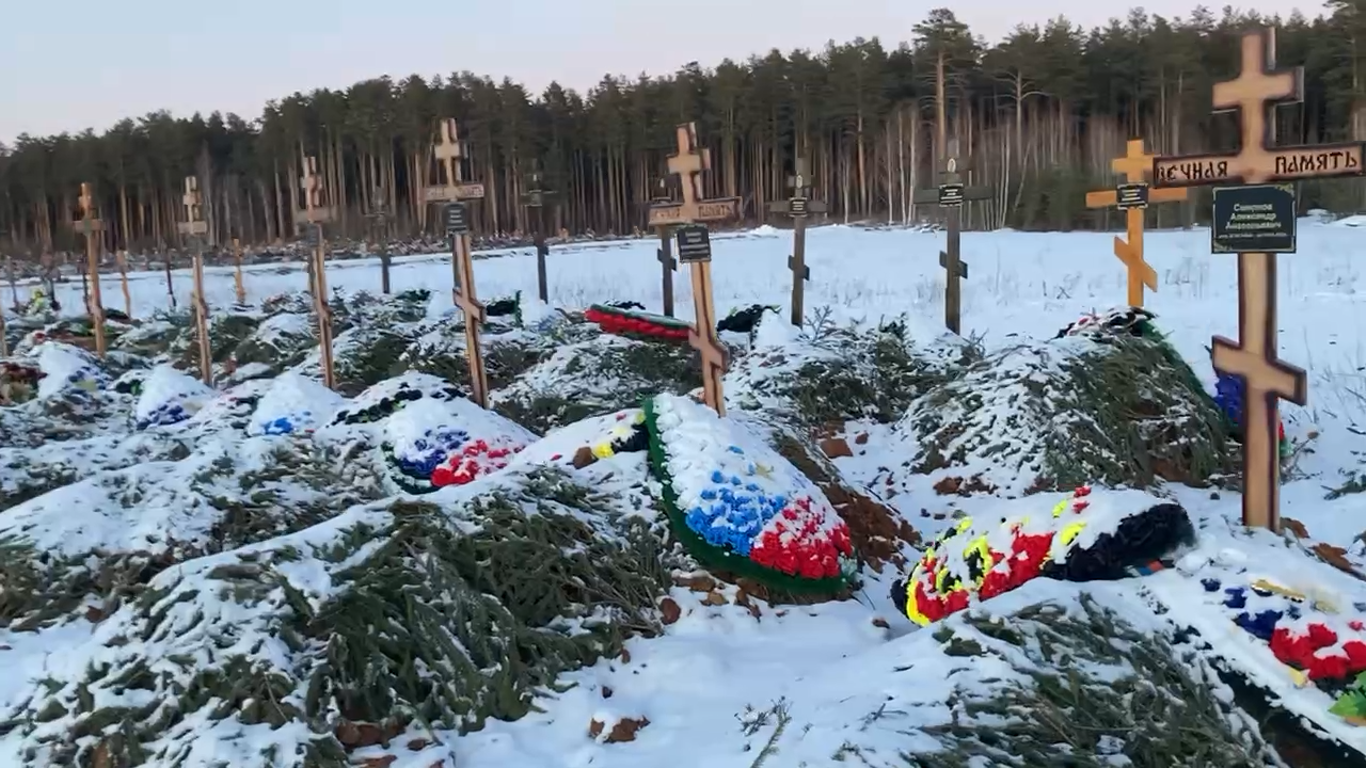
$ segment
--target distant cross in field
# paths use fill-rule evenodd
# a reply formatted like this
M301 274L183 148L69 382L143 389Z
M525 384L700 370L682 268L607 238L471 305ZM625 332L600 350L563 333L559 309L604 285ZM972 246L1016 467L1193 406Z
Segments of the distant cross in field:
M324 385L330 389L335 388L335 378L333 348L333 321L328 298L326 272L326 247L323 225L333 219L335 213L332 207L324 205L322 179L317 170L317 160L315 156L302 156L301 161L302 174L299 180L300 187L304 194L304 210L295 213L296 226L301 225L307 226L309 238L314 248L310 261L310 290L313 296L315 313L317 317L320 358Z
M961 333L961 279L968 279L968 265L960 258L961 208L967 201L991 199L993 193L989 187L969 187L964 185L961 173L971 169L968 161L960 157L958 139L947 141L947 154L940 176L941 182L936 188L916 190L912 200L918 204L935 204L946 211L946 223L947 237L946 250L939 253L940 266L946 270L945 311L945 326L956 335Z
M390 217L388 207L386 190L378 185L372 192L372 208L365 216L369 221L372 234L379 249L379 255L381 266L382 293L387 296L391 291L391 258L388 246L388 237Z
M1154 156L1145 153L1143 139L1128 140L1126 156L1111 160L1112 171L1124 176L1125 182L1112 189L1086 193L1086 203L1089 208L1104 208L1117 207L1125 211L1127 240L1114 237L1113 252L1127 268L1127 301L1130 306L1141 307L1144 301L1144 285L1154 292L1158 290L1157 274L1144 259L1144 211L1149 204L1184 200L1188 198L1185 188L1149 190L1146 178L1151 171Z
M489 389L480 340L482 323L487 319L484 306L477 298L470 240L469 208L464 200L477 200L485 197L483 184L462 183L460 160L464 155L459 136L457 123L453 118L441 121L441 133L433 148L433 155L445 170L446 183L426 187L427 201L447 201L445 223L447 235L452 239L452 302L463 313L467 359L471 383L471 399L482 408L488 408Z
M670 236L670 226L660 226L656 228L661 243L657 249L657 258L662 270L663 315L670 317L674 317L674 299L673 276L678 264L672 253L672 240ZM667 177L660 177L655 184L655 191L650 204L651 209L670 204L671 198Z
M99 275L99 264L102 241L101 235L104 228L103 221L96 215L95 204L90 183L81 183L78 201L82 217L73 222L73 227L77 232L85 237L87 249L87 271L89 275L90 289L88 307L91 322L94 330L96 350L98 357L103 358L106 353L105 319Z
M538 296L541 302L548 302L548 284L546 259L550 250L546 241L547 233L545 214L547 198L555 196L555 191L546 188L539 161L533 161L533 169L526 179L526 191L523 196L523 203L529 210L537 259Z
M771 202L769 208L770 212L787 215L792 218L794 227L793 242L793 251L788 260L788 267L793 275L791 322L794 326L801 327L803 319L804 285L810 278L810 270L806 263L805 255L806 221L809 214L827 212L826 203L811 199L811 177L805 158L799 157L794 160L794 173L788 176L788 185L791 192L789 199Z
M233 238L232 243L235 272L234 276L235 282L235 295L236 301L239 306L246 306L246 295L242 271L243 259L243 250L239 238Z
M678 177L682 203L662 203L650 208L649 225L658 228L677 227L680 262L690 264L696 317L695 326L689 333L689 344L699 352L702 366L704 401L720 415L725 413L722 377L728 365L728 352L717 336L710 263L711 255L709 236L703 222L735 218L738 212L738 198L703 200L700 172L710 168L710 156L708 150L698 147L695 123L687 123L676 126L677 152L668 158L669 173Z
M194 289L191 300L196 328L201 378L206 385L213 386L211 341L209 337L208 310L203 279L203 239L208 231L208 226L202 215L201 195L196 175L185 177L185 190L182 200L187 219L177 225L177 229L188 238L193 247L192 268Z
M1275 72L1275 30L1263 30L1246 33L1241 40L1241 70L1238 78L1213 85L1214 111L1238 111L1241 125L1240 147L1237 153L1154 158L1152 167L1155 188L1229 183L1260 184L1264 182L1361 174L1363 143L1273 148L1275 122L1272 104L1300 101L1303 81L1303 68ZM1277 358L1276 264L1275 253L1239 253L1239 343L1218 335L1213 338L1212 357L1215 370L1244 380L1243 415L1243 524L1280 530L1279 500L1280 470L1278 445L1279 399L1285 399L1302 406L1307 403L1307 378L1304 371Z

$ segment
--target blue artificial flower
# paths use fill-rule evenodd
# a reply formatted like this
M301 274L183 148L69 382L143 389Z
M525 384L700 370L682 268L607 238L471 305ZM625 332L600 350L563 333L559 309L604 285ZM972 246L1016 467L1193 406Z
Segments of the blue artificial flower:
M720 470L714 470L711 476L711 481L714 483L720 484L725 482L725 478L723 474Z
M1232 587L1225 590L1226 598L1223 603L1224 606L1236 610L1245 607L1247 600L1244 587Z
M743 455L744 451L739 447L734 445L730 445L727 450L733 453Z

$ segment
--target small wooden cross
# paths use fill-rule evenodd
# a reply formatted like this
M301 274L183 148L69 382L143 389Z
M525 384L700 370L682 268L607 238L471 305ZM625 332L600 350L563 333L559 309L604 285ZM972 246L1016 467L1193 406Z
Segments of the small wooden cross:
M770 212L791 217L794 225L793 253L789 256L788 267L793 276L791 322L794 326L801 327L803 319L804 285L810 278L810 270L805 261L806 220L809 214L827 212L827 205L823 202L814 200L810 198L811 178L805 158L799 157L794 160L794 173L788 176L788 184L792 196L787 200L773 201L769 206Z
M546 198L555 196L555 192L545 188L543 174L540 169L539 162L534 162L533 171L527 176L526 191L523 196L523 204L533 211L531 223L537 258L538 295L541 302L548 302L548 285L546 259L549 252L546 236L545 214Z
M185 190L182 200L187 219L177 225L178 230L189 238L194 245L192 264L194 289L191 298L196 328L201 378L206 385L213 386L212 357L208 318L209 314L203 282L203 256L202 239L208 230L207 222L203 220L201 199L196 176L191 175L185 178Z
M326 246L322 225L333 218L334 210L323 205L322 181L317 172L317 161L315 156L302 156L301 161L302 174L298 182L304 194L304 210L295 212L295 226L308 225L314 242L314 248L310 264L310 286L317 316L320 359L324 386L334 389L335 381L332 343L333 338L332 315L328 300L326 276Z
M920 204L935 204L946 211L947 217L946 225L947 235L946 251L940 251L940 264L946 271L945 312L946 327L955 334L961 334L961 288L960 279L968 279L968 265L960 257L961 216L962 207L966 201L991 199L993 193L989 187L969 187L964 185L961 173L970 169L966 160L960 158L957 138L947 141L947 155L944 161L944 169L940 173L941 183L935 188L914 191L913 202Z
M458 127L455 119L444 119L442 123L441 135L433 147L433 155L446 170L446 184L426 187L427 201L447 201L445 227L452 240L453 303L463 313L467 360L471 382L471 399L482 408L488 408L489 389L480 338L481 327L486 318L485 306L478 300L470 244L468 210L464 199L476 200L485 197L483 184L465 184L461 182L461 167L458 161L464 155L459 140Z
M388 247L388 225L390 218L387 202L387 191L382 187L376 187L372 193L372 197L374 201L372 210L364 216L369 220L372 231L380 250L382 293L387 296L391 291L390 271L392 259Z
M1144 209L1151 203L1179 201L1187 199L1186 189L1147 189L1146 177L1152 168L1154 156L1145 153L1143 139L1128 140L1126 156L1111 160L1112 171L1125 177L1125 183L1114 189L1088 192L1085 199L1088 208L1120 207L1126 211L1126 230L1127 240L1114 237L1113 252L1127 268L1127 301L1130 306L1143 307L1145 285L1154 292L1158 291L1157 274L1144 259Z
M666 226L656 227L660 242L657 252L657 258L662 270L662 284L663 314L668 317L674 317L674 299L673 276L678 264L672 253L672 242L669 232L670 228ZM655 191L649 208L668 205L672 199L667 177L660 177L655 184Z
M246 295L242 270L243 258L243 251L239 238L233 238L232 243L234 258L235 297L238 306L246 306Z
M664 233L666 227L732 218L738 213L738 199L703 200L699 173L709 168L709 152L705 149L698 150L695 123L677 125L676 134L679 150L667 160L670 174L678 176L683 203L652 206L648 223ZM680 257L689 263L696 315L694 327L689 331L689 343L700 354L703 378L704 402L723 417L725 413L722 377L729 364L728 351L717 336L710 263L710 246L708 241L705 258L688 259L680 246ZM701 231L704 237L706 231L703 225Z
M94 332L97 356L104 359L106 352L106 342L101 287L99 276L99 259L102 242L101 234L104 226L102 221L96 214L94 200L89 183L82 183L78 200L82 217L72 223L77 232L85 236L87 249L87 267L91 284L89 302L90 317ZM48 298L55 301L55 296Z
M1307 378L1304 370L1279 360L1277 347L1276 258L1273 253L1239 253L1239 343L1220 336L1213 337L1212 360L1216 371L1243 379L1243 524L1280 531L1279 499L1280 469L1278 445L1279 399L1285 399L1302 406L1307 403ZM1363 143L1273 148L1274 120L1268 118L1269 105L1301 99L1303 69L1275 72L1274 29L1246 33L1241 40L1241 66L1238 78L1213 85L1213 105L1216 111L1238 110L1241 124L1240 150L1233 154L1163 157L1153 159L1154 187L1176 187L1238 182L1243 184L1361 174Z

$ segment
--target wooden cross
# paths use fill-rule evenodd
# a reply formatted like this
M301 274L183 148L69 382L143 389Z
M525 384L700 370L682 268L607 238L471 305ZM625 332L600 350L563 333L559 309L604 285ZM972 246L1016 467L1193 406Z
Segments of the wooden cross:
M661 226L656 229L661 243L657 249L657 259L661 266L662 278L663 314L668 317L674 317L674 299L673 276L678 264L672 253L672 241L669 234L670 227ZM670 204L671 198L667 177L660 177L655 184L655 192L650 204L651 211L654 207Z
M6 274L9 285L11 289L13 306L16 313L22 312L23 308L20 302L18 293L16 276L11 256L7 255L4 258Z
M1243 524L1279 531L1279 399L1285 399L1302 406L1307 403L1307 377L1303 370L1279 360L1277 347L1276 262L1273 253L1240 253L1238 259L1239 305L1239 343L1220 336L1213 337L1212 362L1217 371L1243 379ZM1268 119L1269 105L1301 99L1303 68L1275 72L1274 30L1257 30L1242 37L1240 75L1233 80L1214 84L1213 105L1216 111L1238 110L1241 124L1240 150L1231 154L1167 157L1153 159L1154 187L1173 187L1238 182L1251 185L1273 181L1358 174L1362 173L1362 143L1297 147L1274 147L1274 114Z
M90 276L91 290L89 301L89 311L95 337L96 351L99 358L104 358L106 353L106 341L101 289L99 277L99 259L102 242L100 234L103 229L103 221L97 217L90 183L82 183L78 200L82 217L72 223L77 232L85 236L87 249L87 270Z
M235 270L234 274L235 286L235 295L237 306L246 306L246 295L242 270L243 258L243 251L239 238L233 238L232 243L234 255L234 262Z
M320 358L324 386L334 389L335 381L332 343L333 339L332 317L328 298L326 276L326 249L323 225L334 217L334 209L323 205L322 180L318 174L316 157L304 156L301 160L302 173L299 182L304 195L304 210L295 212L295 226L308 225L315 247L310 262L310 290L313 296L315 311L317 315Z
M185 178L185 190L182 200L187 220L177 225L178 230L190 240L194 248L192 263L194 287L191 300L196 328L201 378L206 385L213 386L212 355L208 319L209 312L203 282L203 237L208 231L207 222L203 220L201 199L196 176L191 175Z
M733 218L738 214L738 198L709 200L703 199L699 173L710 168L709 150L698 149L695 124L687 123L676 127L677 153L668 158L669 173L678 177L682 203L670 203L651 206L648 223L664 232L667 227ZM717 336L712 281L710 270L710 247L708 243L706 259L688 260L680 247L680 258L690 263L695 312L695 325L689 332L689 343L700 354L703 379L704 402L724 417L725 411L722 378L728 366L728 351Z
M381 267L382 294L387 295L391 292L390 270L392 261L388 246L388 225L390 218L387 202L387 193L385 189L377 186L372 193L374 201L372 210L364 216L369 220L374 235L380 250L379 254Z
M466 199L476 200L485 197L483 184L462 183L459 159L463 157L456 120L444 119L441 134L433 149L433 155L446 171L446 183L426 187L427 201L448 201L445 225L452 240L453 304L463 312L466 344L466 352L471 382L471 399L482 408L488 408L489 389L480 340L481 327L486 317L484 305L477 300L471 250Z
M788 260L788 267L793 276L791 322L794 326L801 327L803 319L804 283L810 279L810 270L805 261L805 245L806 219L810 213L823 213L827 211L826 203L810 199L811 179L805 158L797 157L794 162L794 173L788 176L788 184L792 196L787 200L773 201L769 206L769 212L790 216L794 225L794 237L793 251Z
M125 305L125 314L130 320L133 316L129 283L127 273L127 251L120 250L116 254L116 263L120 273L121 288Z
M527 190L523 196L523 204L534 211L531 222L537 259L538 296L541 302L548 302L548 286L546 260L549 250L546 240L545 210L547 197L553 197L556 192L544 188L543 175L537 162L527 179Z
M946 271L945 312L946 327L955 334L961 334L961 288L960 279L968 279L968 265L960 257L961 214L962 208L966 201L990 199L993 191L986 187L969 187L964 185L961 173L970 169L968 162L959 157L959 148L957 139L947 141L947 156L944 162L944 169L940 173L941 182L936 188L917 190L913 196L913 202L919 204L936 204L947 212L946 223L947 237L946 250L939 253L939 263Z
M1143 307L1145 285L1154 292L1158 291L1157 274L1144 259L1144 209L1151 203L1179 201L1187 199L1186 189L1147 189L1146 177L1152 168L1154 156L1145 153L1143 139L1128 140L1126 156L1111 160L1112 171L1125 177L1125 183L1114 189L1088 192L1085 199L1088 208L1120 207L1126 211L1126 240L1115 236L1113 244L1113 252L1127 268L1127 301L1130 306Z

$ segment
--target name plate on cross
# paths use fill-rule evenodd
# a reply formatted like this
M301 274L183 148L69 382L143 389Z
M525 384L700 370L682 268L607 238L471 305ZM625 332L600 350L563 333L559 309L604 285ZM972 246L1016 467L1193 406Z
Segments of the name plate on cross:
M446 230L448 235L462 235L470 232L467 207L462 201L450 202L446 207Z
M1213 191L1213 205L1211 233L1211 253L1296 253L1296 211L1294 186L1287 184L1264 184L1232 187L1216 187Z
M1252 176L1269 181L1288 181L1328 177L1361 175L1363 171L1363 149L1366 143L1332 144L1311 147L1263 148L1255 145L1241 155L1214 155L1159 158L1154 160L1153 177L1159 186L1172 187L1239 183ZM1256 168L1270 167L1270 174L1258 173Z
M424 190L424 199L428 202L443 202L459 200L481 199L485 197L485 187L483 183L469 182L460 183L429 187Z
M937 201L939 206L948 208L955 207L961 207L965 199L965 185L961 183L945 183L938 186L938 196Z
M692 205L696 213L689 213L687 203L671 204L653 207L649 210L648 225L653 227L680 224L695 221L714 221L731 219L737 216L738 200L723 200L721 201L700 201Z
M1149 185L1145 182L1136 182L1116 185L1116 206L1119 210L1140 209L1147 209L1149 202Z
M696 224L690 224L679 228L676 232L676 238L678 246L678 258L681 263L702 263L711 261L711 249L708 230L704 225Z

